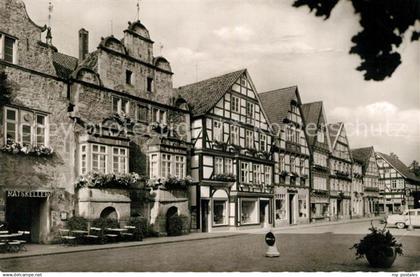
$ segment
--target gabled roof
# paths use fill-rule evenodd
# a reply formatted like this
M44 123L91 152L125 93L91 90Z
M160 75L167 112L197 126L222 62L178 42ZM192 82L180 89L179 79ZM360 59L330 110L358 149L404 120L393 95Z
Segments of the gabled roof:
M351 149L351 153L354 160L359 162L362 163L363 166L367 166L369 162L369 160L374 150L373 146L369 147L368 147L353 149Z
M338 137L342 128L343 123L340 122L336 123L328 124L328 131L330 139L332 149L334 149L336 140Z
M283 123L283 119L287 118L288 113L290 109L290 105L292 100L298 101L298 103L301 103L298 93L298 89L296 85L291 87L289 87L275 90L261 93L259 95L264 109L271 123Z
M78 64L78 59L74 57L61 53L57 52L53 52L53 57L52 55L53 60L53 64L56 71L57 76L64 79L68 79L71 74L76 68Z
M398 157L385 154L380 152L375 152L379 155L393 167L401 174L406 178L416 182L419 183L420 183L420 179L416 177L404 163L398 159Z
M239 78L246 72L246 68L238 71L233 72L220 76L212 78L188 85L182 86L176 89L181 96L185 99L191 107L192 112L193 116L198 116L202 115L206 113L218 103L218 102L224 95L232 86L236 81Z
M307 126L311 125L314 126L319 126L321 122L319 122L322 112L322 108L323 104L322 101L317 101L319 102L306 103L301 106L302 108L302 115ZM308 135L308 139L309 145L313 146L315 142L316 134L316 133L312 135L310 134L306 134Z

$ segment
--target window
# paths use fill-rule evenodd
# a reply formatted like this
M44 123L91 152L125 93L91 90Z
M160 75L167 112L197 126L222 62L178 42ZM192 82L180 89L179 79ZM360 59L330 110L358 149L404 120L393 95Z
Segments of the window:
M128 100L117 97L113 97L112 100L112 112L120 114L123 113L127 115L129 114L129 102Z
M45 123L46 121L46 117L42 115L37 115L36 118L36 144L39 145L45 145L46 143L45 139L46 137L46 127Z
M317 141L320 143L324 143L325 141L324 132L322 130L318 130L317 135Z
M139 121L148 122L148 117L149 119L148 112L148 107L142 105L138 105L137 108L137 120Z
M159 176L158 165L158 155L156 154L152 154L150 157L150 176L151 178L155 178Z
M216 225L223 225L227 224L227 217L226 212L227 214L227 207L226 209L227 203L227 201L225 200L214 200L213 203L213 211L214 209L213 216L214 214L213 220L213 224Z
M13 108L5 107L5 142L11 141L18 142L24 145L42 145L47 146L47 116L38 114L31 111L15 109ZM19 123L18 118L22 118ZM36 134L34 136L34 130L36 130Z
M32 130L31 125L26 123L22 123L21 126L21 141L23 145L30 145L31 143Z
M106 165L107 161L107 155L106 146L93 144L92 147L92 171L102 173L106 173L107 171Z
M214 128L213 129L213 138L214 140L219 142L223 142L223 130L222 123L219 121L214 120L213 123Z
M235 173L233 171L233 160L229 158L226 158L225 161L225 173L227 174L231 174Z
M254 115L254 104L250 102L247 102L246 105L246 123L250 123L251 124L253 123Z
M253 224L258 223L258 218L257 201L255 200L247 200L243 199L241 202L241 223L244 224Z
M116 173L128 173L127 166L127 160L128 162L127 155L127 150L124 148L113 147L113 172Z
M153 92L153 78L149 77L147 79L147 92Z
M175 176L179 178L184 178L185 176L185 168L184 157L182 156L177 156L179 155L175 156Z
M232 111L238 113L239 113L240 109L240 104L239 104L240 102L238 97L232 96Z
M253 131L251 130L246 130L245 139L245 148L254 148L254 144L253 140L254 136L253 135Z
M244 183L249 183L249 164L246 162L241 162L241 182Z
M272 168L269 166L264 166L265 176L265 183L266 185L270 185L272 184L271 173Z
M295 157L291 156L290 159L291 172L296 173L296 170L295 165L296 167L295 161Z
M217 157L215 157L214 164L214 173L215 175L222 174L223 174L223 158Z
M285 169L285 159L284 154L280 154L279 159L279 165L280 171L284 171Z
M169 178L170 176L174 176L183 179L186 175L186 160L185 156L179 155L153 153L149 155L150 170L150 174L149 172L151 178Z
M172 173L171 168L171 155L167 154L162 154L161 172L161 177L168 178L171 174Z
M252 167L253 171L252 169L252 178L251 182L253 182L253 184L260 184L263 179L261 181L260 170L260 166L257 164L253 164Z
M299 217L301 217L306 218L307 216L306 205L306 201L301 199L298 200L299 213Z
M239 127L237 126L231 125L231 133L230 140L231 144L238 145L239 145Z
M260 136L260 150L263 151L267 151L267 137L266 135L261 133Z
M133 84L132 79L132 75L133 75L132 71L128 70L126 70L126 84L131 85Z
M16 63L16 55L15 51L16 45L16 40L12 38L2 34L0 34L0 59L2 59L7 62L12 63Z
M153 122L157 122L162 124L166 124L167 120L166 113L167 112L156 108L153 108L152 117L153 117L152 120Z

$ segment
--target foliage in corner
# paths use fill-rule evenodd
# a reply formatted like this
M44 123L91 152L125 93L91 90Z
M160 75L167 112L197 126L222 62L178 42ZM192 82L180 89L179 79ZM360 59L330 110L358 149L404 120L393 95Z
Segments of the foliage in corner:
M364 73L365 80L370 80L381 81L391 76L401 63L401 56L397 50L401 45L405 34L412 27L411 41L419 40L420 36L420 31L416 22L420 22L420 1L416 0L351 0L355 13L359 15L362 30L352 37L351 41L355 44L350 48L350 54L357 54L362 60L360 64L356 69ZM330 17L332 11L340 0L295 0L292 6L297 7L305 6L309 7L310 11L315 11L315 15L327 19Z
M391 234L389 230L386 230L386 224L382 230L377 228L371 223L371 227L369 229L371 233L367 234L360 242L353 245L352 249L356 249L356 258L358 259L362 258L369 253L374 253L378 256L384 258L393 253L391 248L395 248L395 253L399 255L403 254L402 244L397 242L395 237Z

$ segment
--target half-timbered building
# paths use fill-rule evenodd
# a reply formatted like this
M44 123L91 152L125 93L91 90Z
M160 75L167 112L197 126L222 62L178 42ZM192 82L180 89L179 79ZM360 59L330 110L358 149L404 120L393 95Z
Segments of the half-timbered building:
M329 172L329 162L330 150L327 123L325 110L322 101L318 102L306 103L302 105L303 114L306 125L305 129L311 154L310 159L310 181L311 187L310 200L311 222L328 221L329 219Z
M275 142L276 142L274 179L275 185L274 191L275 201L275 226L295 224L308 223L310 214L309 199L309 160L310 154L306 137L304 130L305 124L302 114L302 105L298 89L296 86L267 92L260 94L263 105L275 132Z
M372 147L366 147L364 148L352 149L352 155L354 159L362 163L363 189L363 206L364 216L373 216L378 213L379 193L379 174L374 148Z
M363 184L363 167L364 161L352 152L353 159L352 176L351 199L351 212L352 218L359 218L364 216L364 201L363 197L364 193Z
M420 208L420 199L419 195L420 189L420 179L416 177L402 161L394 154L389 155L384 153L376 152L377 163L379 168L379 173L380 179L384 184L384 189L379 192L382 196L379 203L380 209L387 213L398 213L408 208Z
M352 161L351 154L344 123L336 123L327 125L331 143L330 170L330 212L332 221L333 220L350 218L350 212L351 190L352 178L351 174L352 170Z
M272 181L273 164L271 150L272 138L267 117L261 105L259 96L246 69L231 73L192 84L180 87L178 91L191 107L192 115L192 134L193 152L191 162L191 170L193 179L200 182L191 188L191 208L193 227L204 232L210 231L214 229L225 229L254 226L269 226L272 222Z

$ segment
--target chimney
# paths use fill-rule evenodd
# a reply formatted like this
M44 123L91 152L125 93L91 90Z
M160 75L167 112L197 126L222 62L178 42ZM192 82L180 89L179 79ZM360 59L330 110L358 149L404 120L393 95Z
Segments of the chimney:
M81 61L85 59L89 51L89 32L83 28L79 30L79 61Z

